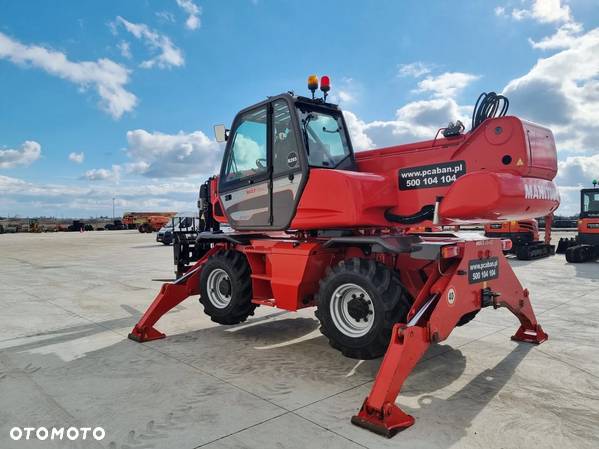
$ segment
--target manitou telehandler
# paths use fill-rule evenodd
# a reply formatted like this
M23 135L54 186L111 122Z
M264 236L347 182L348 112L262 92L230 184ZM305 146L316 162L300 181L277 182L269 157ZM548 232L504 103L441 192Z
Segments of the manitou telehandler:
M566 259L569 263L580 263L598 259L599 257L599 188L597 188L597 181L593 180L594 187L581 190L581 209L578 222L578 235L574 238L561 238L558 244L558 253L565 253Z
M550 256L555 254L555 246L551 244L551 229L552 217L550 216L545 218L545 232L544 239L540 241L538 221L534 219L505 221L498 223L494 223L484 224L485 237L510 239L512 243L512 248L506 252L516 255L519 260L531 260Z
M200 295L200 303L214 322L231 325L245 321L261 305L293 311L314 306L322 331L333 347L351 358L368 359L384 356L375 384L352 423L387 436L412 425L415 419L394 404L403 383L430 345L445 340L454 328L470 321L484 307L506 307L521 321L513 340L540 344L548 338L534 316L528 291L521 286L502 252L511 246L510 240L490 239L476 233L453 232L405 233L411 227L451 226L522 219L551 214L560 203L554 180L557 171L556 152L552 131L506 114L508 101L496 93L482 94L475 108L472 130L464 134L461 122L442 130L443 138L355 153L341 109L325 100L330 87L328 76L321 79L322 100L313 98L319 82L314 75L309 80L312 99L284 92L238 112L230 131L221 126L215 127L218 140L227 140L220 175L210 178L200 189L199 204L205 231L198 234L194 259L180 278L165 285L128 337L141 343L165 337L153 327L161 316L191 295ZM228 233L218 229L225 223L235 230Z

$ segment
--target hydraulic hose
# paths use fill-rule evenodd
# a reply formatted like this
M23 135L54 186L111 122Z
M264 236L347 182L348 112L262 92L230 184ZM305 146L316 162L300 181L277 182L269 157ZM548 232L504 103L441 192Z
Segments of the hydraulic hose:
M488 118L496 118L505 116L509 108L509 101L505 96L491 92L487 93L483 92L478 98L473 111L471 131L474 131L482 122Z
M388 210L385 211L385 218L389 221L395 222L406 225L410 225L414 224L419 223L426 220L433 220L435 207L434 205L425 205L420 211L415 214L408 216L397 215L392 213Z

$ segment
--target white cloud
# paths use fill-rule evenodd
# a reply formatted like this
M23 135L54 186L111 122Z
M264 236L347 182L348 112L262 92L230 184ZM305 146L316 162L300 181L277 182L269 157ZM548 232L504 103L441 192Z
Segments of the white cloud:
M327 98L327 101L336 104L340 104L346 107L351 104L357 103L363 92L363 86L352 78L348 77L341 77L335 84L331 86L331 90L330 94Z
M467 118L464 114L462 109L453 98L436 98L411 102L398 109L393 120L377 120L370 122L364 122L352 113L346 110L345 115L347 124L356 151L377 147L384 147L423 140L432 139L439 128L443 127L449 122L458 119L466 123Z
M472 82L478 79L479 76L467 73L457 72L446 72L436 76L428 76L419 82L417 86L416 92L429 92L438 97L454 97L462 90Z
M497 6L494 10L495 15L498 16L505 16L506 12L505 8L501 6Z
M569 5L562 5L560 0L535 0L533 4L532 15L535 19L545 23L558 22L566 22L571 20L571 11Z
M201 8L195 4L192 0L176 0L179 7L185 11L189 15L185 23L186 27L191 30L199 29L200 25L200 20Z
M599 154L595 154L590 156L571 156L558 163L558 175L556 179L556 182L564 186L572 186L585 185L589 188L593 179L599 179Z
M503 92L509 97L512 111L524 118L551 126L557 138L558 148L573 151L582 152L596 150L596 143L599 138L599 27L573 39L569 47L546 58L540 59L527 74L508 83Z
M533 0L530 8L518 9L513 9L511 15L516 20L522 20L528 18L544 23L568 22L572 20L570 7L567 5L562 5L560 0Z
M84 186L79 183L71 185L59 184L34 183L15 178L0 175L0 210L21 214L27 216L34 210L36 215L75 217L81 217L93 215L112 215L112 198L116 197L117 208L121 210L191 210L195 208L200 182L153 182L145 183L135 180L119 182L118 187L110 183L90 183Z
M34 45L26 45L0 32L0 59L7 59L15 64L24 65L30 65L44 70L48 73L69 81L76 84L84 90L90 86L94 87L101 99L100 106L114 118L119 118L125 113L133 110L138 102L135 95L128 91L124 87L129 81L129 70L109 59L102 58L95 61L86 61L74 62L69 60L65 53Z
M170 38L151 29L146 24L138 24L130 22L119 15L116 20L125 27L125 29L137 39L145 43L150 49L159 51L158 55L150 59L144 61L139 65L143 68L151 68L155 66L162 68L166 68L183 66L185 62L182 51L173 44Z
M68 157L69 160L78 164L81 164L84 160L84 152L77 153L75 152L71 152Z
M176 134L167 134L159 132L151 132L141 129L127 131L128 146L126 152L135 165L137 172L149 177L156 178L202 174L209 175L214 173L218 169L222 155L221 147L217 142L207 137L203 132L199 131L188 133L180 132Z
M131 59L132 55L130 50L130 46L129 42L125 41L122 41L117 44L117 48L119 49L120 54L124 57L128 59Z
M165 22L169 22L174 23L175 21L175 17L173 13L166 11L159 11L161 12L156 12L155 15L161 20Z
M93 169L87 170L81 178L90 181L106 181L119 182L122 169L121 165L113 165L111 169L103 169L105 168Z
M337 93L338 96L340 101L346 104L349 103L354 102L355 100L354 96L349 92L345 90L339 90Z
M34 141L25 141L22 145L20 149L0 149L0 168L3 169L13 168L20 165L23 166L27 166L40 158L41 154L41 145Z
M353 145L354 151L360 151L369 149L374 147L374 143L366 133L366 123L358 118L355 114L349 111L344 111L343 114L350 134L350 138Z
M562 49L572 47L583 30L583 28L581 24L574 22L569 22L559 27L555 34L544 38L537 42L529 38L529 43L535 48L543 50Z
M128 174L143 174L148 171L149 167L150 169L150 164L144 161L139 161L137 162L126 163L125 166L125 172Z
M408 64L403 64L399 66L398 75L400 77L412 77L417 78L424 75L431 73L432 65L421 62L415 62Z

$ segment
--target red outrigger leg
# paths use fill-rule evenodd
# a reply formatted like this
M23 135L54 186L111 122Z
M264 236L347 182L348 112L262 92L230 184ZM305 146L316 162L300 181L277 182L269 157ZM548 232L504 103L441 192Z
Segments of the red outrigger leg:
M184 300L190 296L199 294L199 277L201 268L209 257L222 248L217 245L211 249L201 258L181 277L172 283L167 283L163 284L158 294L150 306L128 336L129 339L139 342L144 342L164 338L165 334L159 331L152 326L165 314Z
M389 438L414 424L415 418L400 409L395 402L404 382L431 344L445 340L464 314L478 311L482 307L491 306L495 308L506 307L520 320L520 327L511 340L539 344L547 340L548 336L537 322L530 303L528 291L522 288L511 268L503 255L498 255L499 278L492 281L471 285L466 277L469 256L463 257L461 261L448 270L445 277L437 276L436 282L426 284L429 300L424 304L417 300L414 304L418 313L411 311L408 317L412 317L408 325L399 323L394 326L389 346L380 367L369 395L365 400L358 414L352 417L352 423ZM493 286L501 287L501 291L492 291ZM471 253L466 246L465 255ZM478 291L471 289L477 286Z

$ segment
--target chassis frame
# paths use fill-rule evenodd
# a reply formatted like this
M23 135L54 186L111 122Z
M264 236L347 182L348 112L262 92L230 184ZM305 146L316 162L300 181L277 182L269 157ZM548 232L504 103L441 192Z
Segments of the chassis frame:
M511 338L516 341L539 344L549 338L538 323L532 308L528 290L522 287L503 253L511 244L510 240L490 239L477 234L461 233L384 234L347 237L309 237L305 235L266 235L235 233L220 233L198 238L211 246L184 274L172 283L163 284L157 296L128 336L132 341L143 342L164 338L165 334L153 327L163 315L190 296L199 295L199 278L203 266L210 256L229 248L244 253L250 264L254 304L293 310L316 305L313 296L327 267L351 257L375 258L399 271L402 281L414 299L405 323L396 323L387 349L369 395L365 399L358 413L352 417L352 423L388 437L414 424L415 420L395 404L404 382L431 344L446 340L463 317L476 314L483 308L506 308L519 319L520 326Z

